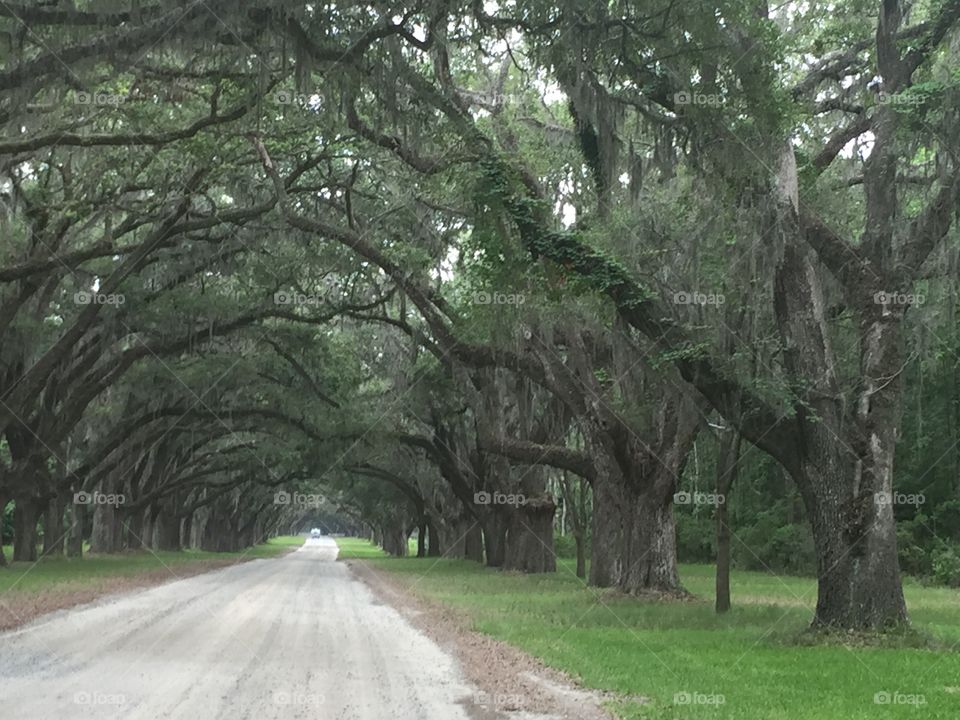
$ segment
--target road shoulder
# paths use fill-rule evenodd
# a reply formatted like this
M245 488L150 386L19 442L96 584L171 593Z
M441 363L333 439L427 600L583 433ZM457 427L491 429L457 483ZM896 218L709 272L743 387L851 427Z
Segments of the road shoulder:
M613 716L600 705L606 700L615 700L615 696L579 687L572 678L559 671L544 665L537 659L506 643L470 629L468 619L447 606L428 599L387 571L373 568L361 558L341 561L349 566L354 576L369 586L376 596L391 606L408 621L456 659L465 678L480 691L472 699L474 707L468 709L479 715L486 713L509 713L509 718L572 720L613 720Z

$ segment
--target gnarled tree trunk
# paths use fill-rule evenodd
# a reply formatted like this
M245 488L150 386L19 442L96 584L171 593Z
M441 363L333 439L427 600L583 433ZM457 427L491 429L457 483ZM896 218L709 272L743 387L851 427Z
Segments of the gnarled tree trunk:
M556 559L553 540L553 521L557 505L548 494L538 498L527 498L525 503L519 506L513 514L507 536L504 569L531 573L556 572Z

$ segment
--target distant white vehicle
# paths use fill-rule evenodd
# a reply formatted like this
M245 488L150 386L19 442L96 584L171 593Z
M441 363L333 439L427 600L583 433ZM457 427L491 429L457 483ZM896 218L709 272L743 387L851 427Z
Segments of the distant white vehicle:
M319 538L323 535L320 529L315 528L313 529L312 529L310 534L311 538Z

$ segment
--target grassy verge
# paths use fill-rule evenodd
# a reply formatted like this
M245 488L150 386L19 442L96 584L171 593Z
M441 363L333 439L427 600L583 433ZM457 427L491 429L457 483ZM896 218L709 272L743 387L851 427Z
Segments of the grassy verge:
M337 537L335 540L340 548L339 557L344 559L359 558L390 557L383 550L366 539L360 538L353 538ZM417 541L414 537L408 540L408 553L411 557L415 557L417 552Z
M359 538L347 538L339 537L335 539L339 548L338 559L356 559L387 558L388 556L382 549L372 543L368 540Z
M941 644L942 650L908 647L866 647L858 642L805 645L797 642L811 619L816 596L816 583L810 578L782 577L752 572L732 573L733 611L722 617L712 612L713 566L682 565L682 581L699 598L689 602L649 602L588 588L575 577L572 564L563 560L556 575L528 576L492 571L467 561L386 557L364 540L338 539L344 557L360 557L376 569L390 572L426 597L463 611L477 630L510 643L577 677L585 686L648 699L648 703L620 702L613 707L620 717L635 720L715 718L747 720L883 720L887 718L959 718L960 705L960 594L954 589L921 587L908 582L905 591L915 627Z

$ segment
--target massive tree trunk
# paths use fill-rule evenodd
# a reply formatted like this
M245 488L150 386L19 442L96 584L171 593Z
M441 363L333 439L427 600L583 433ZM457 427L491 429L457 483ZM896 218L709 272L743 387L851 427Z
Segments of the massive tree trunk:
M507 548L507 533L516 511L512 508L500 505L491 505L482 520L483 545L485 552L485 560L488 567L504 567Z
M805 462L794 477L801 486L808 515L811 521L818 560L818 599L814 621L814 626L869 630L891 627L908 622L898 563L893 505L889 502L878 502L874 493L882 493L889 499L891 491L888 476L886 486L873 484L884 479L873 468L863 467L858 471L850 461L847 447L833 447L833 458L824 458L819 452L814 462Z
M504 569L531 573L556 572L556 559L553 540L553 520L557 506L549 495L537 498L528 498L524 504L520 505L512 515L506 539L506 547Z
M170 507L162 507L154 519L151 539L151 545L155 550L172 551L179 551L181 547L181 520Z
M596 468L596 475L592 485L593 493L593 509L591 531L592 540L589 584L598 587L613 587L619 583L623 572L623 543L624 535L623 526L624 520L622 512L624 503L618 468L605 456L598 454L593 457Z
M676 552L676 527L673 515L673 498L699 427L698 409L688 399L669 391L661 396L659 408L651 423L653 430L641 439L636 431L622 424L586 423L588 445L595 469L593 526L590 583L601 587L615 586L628 593L685 594L679 579Z
M876 500L892 496L894 446L900 426L902 353L901 324L904 310L876 304L872 288L860 287L856 308L861 318L860 394L855 412L844 406L826 324L823 295L811 253L798 239L794 221L784 217L785 249L775 277L775 310L784 345L784 362L802 403L798 403L794 443L780 458L800 489L813 532L818 561L818 601L813 625L849 629L880 629L908 622L896 550L896 531L892 504Z
M183 518L180 539L180 544L181 548L185 547L189 548L194 546L193 537L194 513L190 512Z
M440 557L443 553L440 536L437 530L437 524L432 520L427 523L427 530L428 534L427 539L427 555L430 557Z
M408 534L403 524L399 523L389 523L384 526L382 531L383 539L383 548L387 553L396 557L406 557L408 554Z
M43 520L43 556L57 556L63 554L65 537L64 522L65 498L62 491L49 500Z
M618 584L622 590L632 593L646 593L685 594L680 581L677 564L676 528L673 511L672 493L658 497L653 491L646 495L633 496L629 491L626 496L631 499L625 511L625 536L623 560L623 573Z
M116 508L113 504L99 503L94 504L90 544L90 553L113 553L118 551L119 543L118 532L118 521Z
M86 517L87 513L85 505L76 502L72 502L68 505L69 519L69 531L66 550L67 557L72 558L78 558L82 557L83 551L83 543Z
M879 629L908 622L896 550L896 531L892 503L877 500L892 497L894 447L900 422L902 353L901 325L903 309L878 306L869 288L860 288L857 309L860 313L861 379L859 402L853 417L834 398L839 397L833 357L825 327L822 292L808 251L802 252L788 240L777 278L777 313L788 344L787 366L796 377L818 378L812 408L816 418L799 417L801 434L794 449L795 461L787 467L800 488L813 531L818 560L818 598L814 626L850 629Z
M41 503L34 497L22 496L15 499L13 522L14 523L13 554L13 561L27 561L32 562L37 560L37 549L38 541L37 526L38 516L41 509Z

